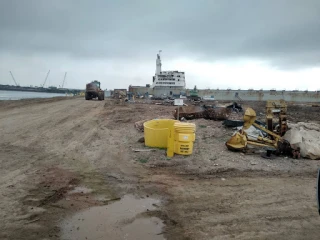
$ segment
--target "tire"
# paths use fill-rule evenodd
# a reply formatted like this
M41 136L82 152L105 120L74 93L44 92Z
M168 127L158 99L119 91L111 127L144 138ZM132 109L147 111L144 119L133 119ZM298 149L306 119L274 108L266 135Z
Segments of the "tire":
M105 99L104 92L101 92L101 100L104 100Z
M91 99L89 94L86 92L85 95L85 100L90 100Z
M101 101L103 100L103 95L100 93L98 93L98 100Z

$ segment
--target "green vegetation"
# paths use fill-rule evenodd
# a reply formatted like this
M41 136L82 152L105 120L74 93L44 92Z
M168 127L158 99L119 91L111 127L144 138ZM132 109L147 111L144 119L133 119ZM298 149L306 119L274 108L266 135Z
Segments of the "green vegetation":
M147 163L148 161L148 159L139 159L138 161L141 163Z

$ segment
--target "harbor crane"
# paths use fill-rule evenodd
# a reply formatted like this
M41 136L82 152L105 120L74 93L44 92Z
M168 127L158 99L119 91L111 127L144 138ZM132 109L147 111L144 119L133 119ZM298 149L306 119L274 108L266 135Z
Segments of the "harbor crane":
M43 88L45 86L47 79L50 73L50 69L47 74L44 82L42 86Z
M67 73L66 71L64 77L63 82L61 88L63 88L65 83Z
M12 78L16 86L19 86L19 83L18 85L11 71L9 71Z

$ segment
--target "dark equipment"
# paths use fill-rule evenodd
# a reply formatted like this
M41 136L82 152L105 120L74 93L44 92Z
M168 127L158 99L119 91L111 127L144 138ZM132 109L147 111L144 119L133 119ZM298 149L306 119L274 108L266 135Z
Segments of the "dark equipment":
M90 83L86 84L86 88L85 97L86 100L90 100L94 98L98 98L99 101L104 100L104 92L100 87L100 82L95 80Z

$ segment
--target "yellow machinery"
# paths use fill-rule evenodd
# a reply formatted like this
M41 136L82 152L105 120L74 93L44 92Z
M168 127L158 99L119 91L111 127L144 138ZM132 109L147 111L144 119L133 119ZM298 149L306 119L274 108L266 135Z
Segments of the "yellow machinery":
M292 150L289 143L285 140L279 135L261 126L255 122L256 118L256 113L252 108L248 108L245 112L244 117L244 123L243 128L234 134L226 143L227 148L230 150L245 150L248 144L257 146L266 147L273 149L280 154L286 154L291 152ZM259 136L254 140L248 140L248 134L244 131L252 125L259 129L268 134L269 134L269 138L266 138Z
M274 149L278 154L287 153L292 150L289 142L283 139L282 137L288 129L287 124L287 106L285 100L267 100L266 103L266 122L267 128L265 128L256 123L255 124L256 117L256 113L252 108L248 108L245 112L244 117L244 124L243 128L232 136L226 143L227 148L230 150L246 150L247 144L264 147L268 147L270 149ZM254 140L249 140L246 131L251 125L261 130L269 135L268 137L263 137L259 136ZM279 121L278 125L276 129L274 129L273 124L273 118L275 114L279 114Z
M288 129L287 124L287 116L286 118L287 110L287 106L285 101L283 100L268 100L266 103L266 119L267 129L271 131L277 130L275 131L281 136L283 136ZM279 122L278 127L277 129L273 129L273 117L275 113L279 114Z

